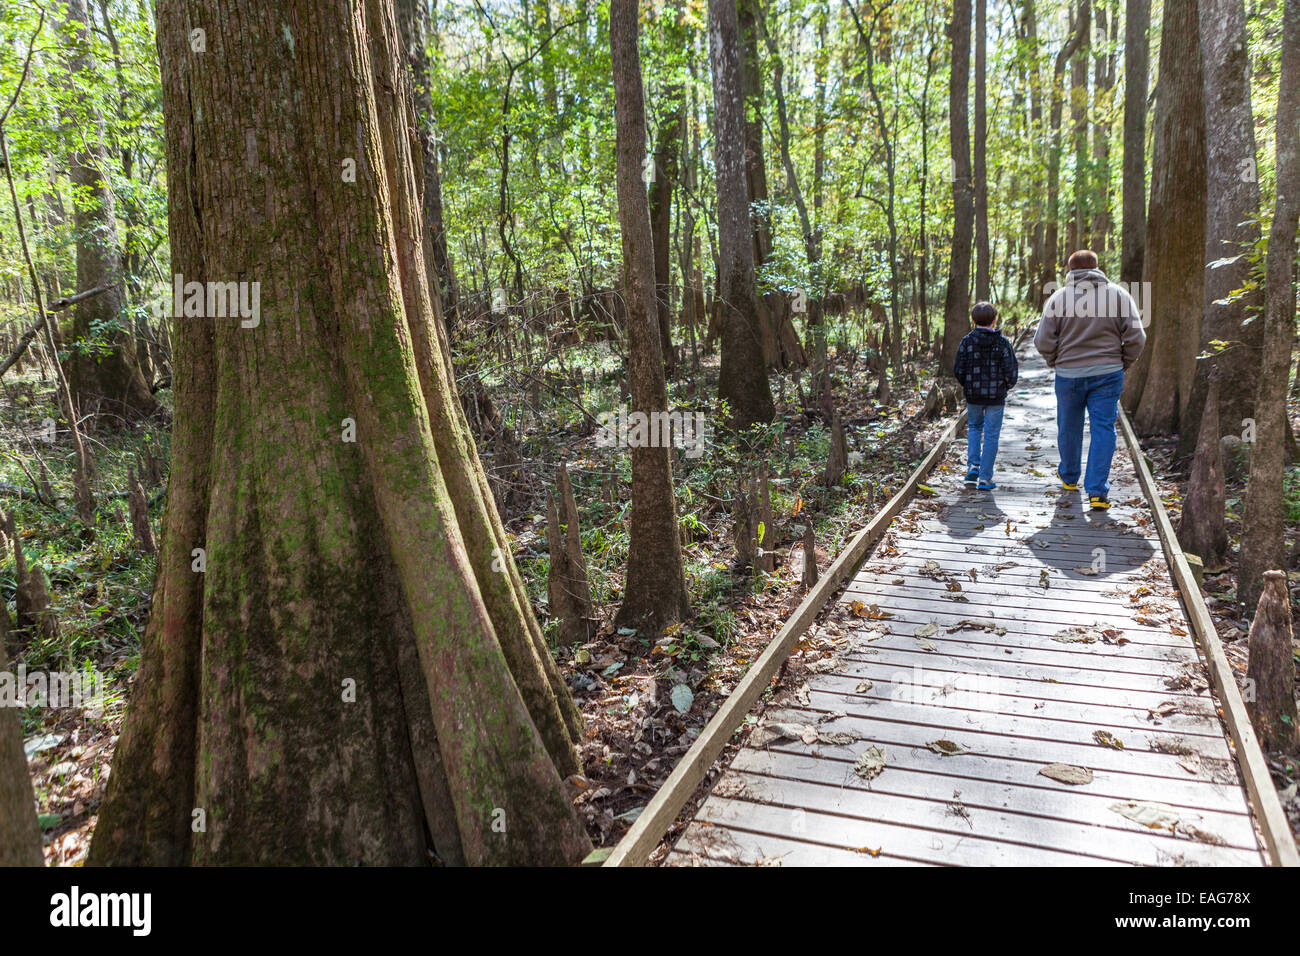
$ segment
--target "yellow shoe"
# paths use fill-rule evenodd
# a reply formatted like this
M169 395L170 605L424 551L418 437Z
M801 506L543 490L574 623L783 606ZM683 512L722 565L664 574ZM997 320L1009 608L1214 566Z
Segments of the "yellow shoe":
M1073 491L1078 490L1078 483L1068 483L1062 480L1061 485L1063 489L1069 491Z
M1095 495L1090 497L1090 506L1092 510L1106 510L1110 508L1110 503L1106 497L1098 496Z

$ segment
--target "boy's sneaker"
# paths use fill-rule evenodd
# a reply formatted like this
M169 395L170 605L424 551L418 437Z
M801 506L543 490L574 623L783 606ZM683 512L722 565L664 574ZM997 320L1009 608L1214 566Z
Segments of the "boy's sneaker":
M1058 477L1061 481L1061 485L1064 490L1071 491L1078 490L1078 486L1077 481L1073 483L1066 482L1060 475L1059 468L1058 471Z
M979 474L978 469L972 468L968 470L965 476L964 483L968 486L975 486L977 483Z
M982 481L978 483L978 490L983 491L990 491L996 489L997 485L993 481L985 482Z
M1093 510L1105 510L1109 509L1110 505L1108 498L1104 496L1094 495L1090 497L1090 508Z

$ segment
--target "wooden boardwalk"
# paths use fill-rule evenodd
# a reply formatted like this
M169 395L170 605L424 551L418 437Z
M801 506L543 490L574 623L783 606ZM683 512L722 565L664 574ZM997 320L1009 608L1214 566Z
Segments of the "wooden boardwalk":
M913 501L841 592L836 606L802 642L804 671L787 680L665 861L670 865L1263 865L1265 861L1245 791L1139 485L1121 440L1115 459L1109 514L1089 513L1082 492L1063 492L1055 475L1055 407L1050 374L1037 356L1022 358L1022 381L1008 402L993 493L964 489L965 441L956 442L928 483L937 494Z

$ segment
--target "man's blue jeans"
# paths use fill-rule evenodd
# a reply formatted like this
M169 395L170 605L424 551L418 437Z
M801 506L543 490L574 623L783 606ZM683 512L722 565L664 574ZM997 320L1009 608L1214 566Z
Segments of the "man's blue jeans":
M1004 410L1004 405L986 405L968 404L968 470L978 470L980 483L992 484L994 465L997 453Z
M1057 402L1058 445L1060 458L1059 475L1063 482L1077 484L1080 476L1084 415L1086 409L1089 422L1090 442L1084 488L1087 495L1106 497L1109 491L1109 475L1116 444L1116 422L1118 415L1118 404L1124 382L1124 372L1118 371L1110 374L1078 378L1054 377Z

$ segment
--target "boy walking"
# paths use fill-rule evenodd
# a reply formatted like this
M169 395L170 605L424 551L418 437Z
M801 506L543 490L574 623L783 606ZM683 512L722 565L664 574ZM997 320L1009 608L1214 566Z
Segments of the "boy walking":
M962 339L957 351L953 372L963 389L968 408L968 467L964 484L986 491L996 488L993 475L1006 397L1018 380L1018 365L1011 343L996 329L997 311L989 302L978 302L970 314L975 328Z

